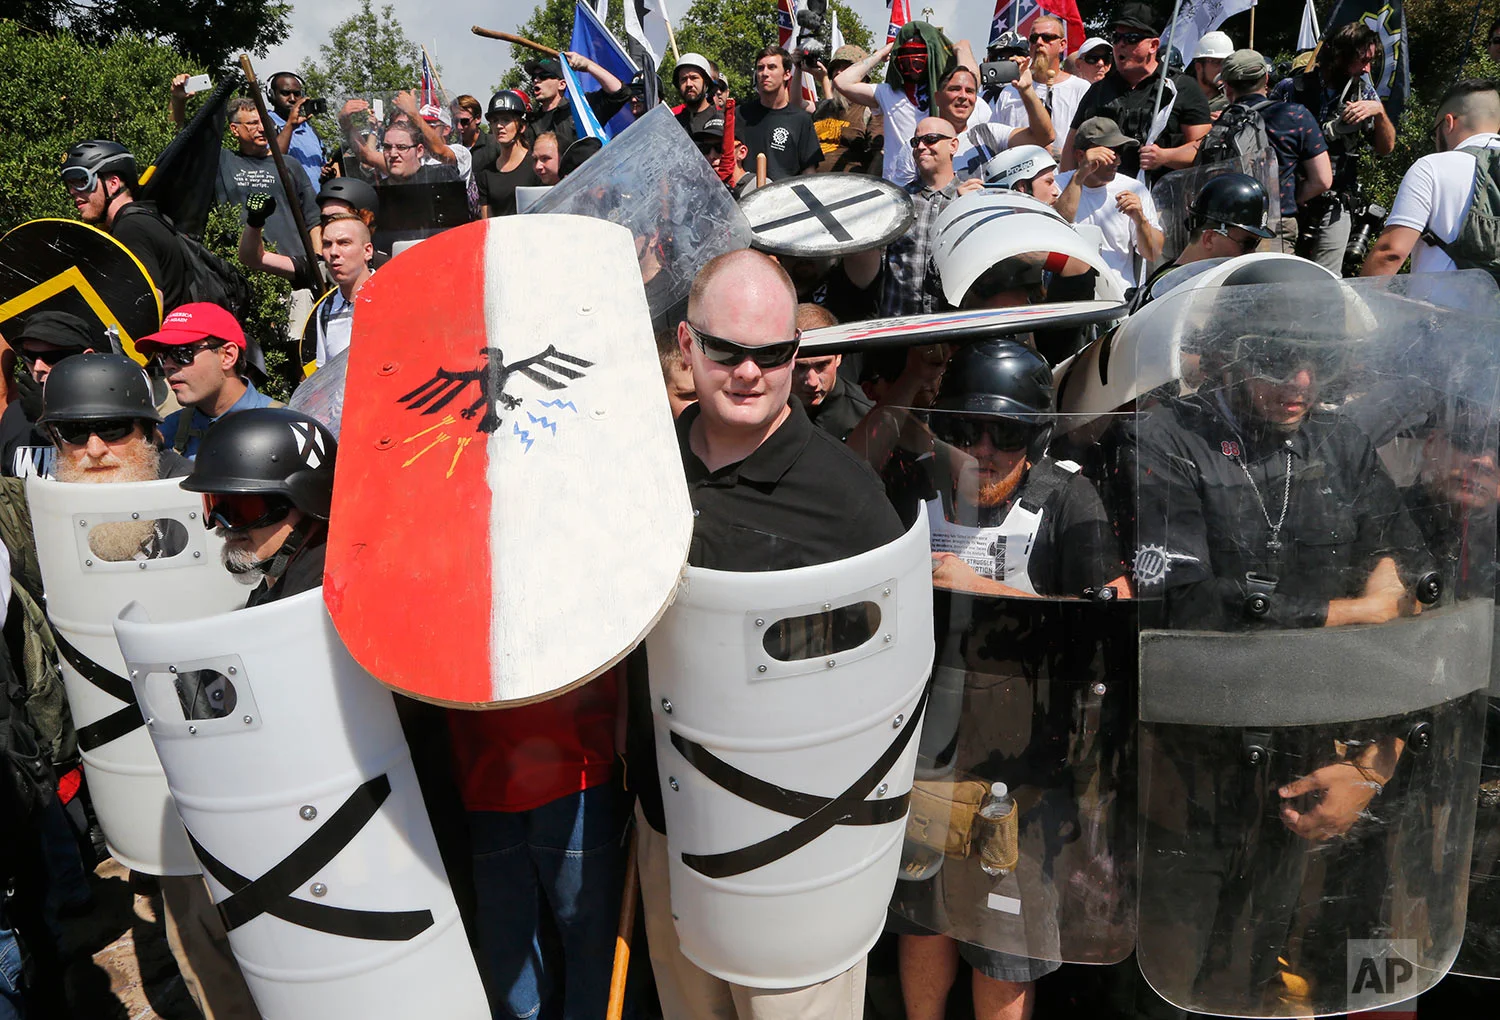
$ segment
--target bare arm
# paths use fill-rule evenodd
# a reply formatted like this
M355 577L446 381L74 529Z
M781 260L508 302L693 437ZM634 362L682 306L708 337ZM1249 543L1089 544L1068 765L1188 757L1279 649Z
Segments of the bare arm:
M1305 176L1296 188L1296 203L1300 207L1332 188L1333 176L1329 154L1325 151L1301 164ZM1292 211L1284 210L1282 215L1292 215Z
M978 80L979 77L979 63L976 59L969 39L958 40L954 48L957 64L971 71Z
M1075 140L1075 134L1070 125L1067 131L1064 144L1058 158L1060 171L1067 171L1076 169Z
M1027 116L1028 125L1011 135L1010 146L1029 144L1047 148L1055 138L1055 130L1050 116L1035 89L1029 67L1020 74L1015 84Z
M191 76L185 73L176 76L172 79L170 94L170 117L175 127L180 129L186 125L186 97L185 84Z
M419 107L413 94L407 91L401 91L393 99L393 105L406 114L411 122L419 128L423 136L423 141L429 153L449 166L456 164L457 158L453 151L441 134L420 115Z
M878 109L879 104L876 98L876 86L863 80L888 57L895 44L888 44L864 60L851 65L839 73L833 80L834 90L852 102L862 106Z
M1397 274L1421 236L1419 231L1406 226L1386 226L1363 264L1360 272L1361 276L1390 276Z
M266 251L263 241L263 228L247 226L243 229L238 246L238 258L250 272L261 271L287 279L292 279L295 275L295 267L292 259L286 255Z

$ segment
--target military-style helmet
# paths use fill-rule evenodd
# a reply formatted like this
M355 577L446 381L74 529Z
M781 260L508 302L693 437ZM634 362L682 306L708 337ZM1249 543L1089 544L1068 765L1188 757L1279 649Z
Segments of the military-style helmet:
M1207 225L1221 225L1225 227L1237 227L1263 239L1271 238L1273 234L1266 226L1269 201L1265 188L1255 178L1243 173L1229 173L1212 178L1200 190L1194 201L1188 220L1189 229L1195 231Z
M689 52L682 55L675 65L673 72L673 82L676 87L679 69L690 68L700 71L706 85L713 82L714 76L709 60L704 56L696 52Z
M83 141L73 145L67 152L60 171L63 181L78 190L92 190L99 176L110 174L119 175L132 183L136 180L137 170L133 154L124 146L117 142L97 139Z
M57 363L48 374L43 389L43 412L38 422L44 424L60 421L91 421L128 418L158 423L163 420L155 407L146 373L135 362L122 355L103 353L85 353L69 357Z
M1052 414L1055 404L1052 371L1043 358L1029 347L1009 338L976 342L960 349L949 362L933 410L954 412L955 416L1002 418L1033 426L1027 442L1027 456L1034 462L1045 453L1052 431Z
M193 492L279 495L310 516L326 519L330 513L337 443L332 434L313 417L285 408L260 408L230 414L215 422L203 437L191 474L181 482L182 488Z
M358 210L366 210L378 217L379 207L379 199L376 190L366 182L357 178L348 176L339 176L331 179L321 186L317 196L317 201L320 206L327 201L337 201L345 203Z
M504 90L494 94L490 99L486 115L487 119L492 118L499 113L509 113L524 117L529 110L523 97L514 90Z

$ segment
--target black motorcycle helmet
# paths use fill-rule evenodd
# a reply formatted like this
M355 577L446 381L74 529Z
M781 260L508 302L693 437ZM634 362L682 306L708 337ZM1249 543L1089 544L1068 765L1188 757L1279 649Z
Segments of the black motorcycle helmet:
M337 176L324 183L318 192L317 199L320 208L325 201L337 201L345 203L357 210L366 210L377 217L379 212L379 200L377 192L371 185L360 179L348 176Z
M1211 224L1239 228L1259 238L1268 239L1275 235L1266 226L1269 202L1265 188L1254 178L1244 173L1228 173L1213 178L1202 187L1194 200L1188 223L1189 231L1196 231Z
M1052 434L1055 397L1051 370L1044 359L1032 349L1010 338L975 342L959 350L949 362L933 410L943 412L957 412L969 417L1005 418L1032 426L1032 432L1027 442L1027 456L1035 464L1045 452Z
M69 357L57 363L48 374L43 389L43 411L38 424L47 424L60 421L93 421L111 419L134 419L155 424L163 421L153 402L149 380L140 366L125 356L109 353L85 353Z
M67 150L60 172L65 182L76 183L69 178L77 178L79 183L85 175L96 177L108 174L120 176L132 188L137 182L137 168L133 154L123 145L115 141L94 139L77 143Z
M503 90L492 95L488 105L486 119L490 119L499 113L512 113L523 118L528 112L528 108L524 99L515 90Z
M181 488L192 492L257 494L283 497L304 513L323 520L330 514L337 441L319 421L305 414L285 408L259 408L230 414L215 422L204 435L190 475L182 481Z

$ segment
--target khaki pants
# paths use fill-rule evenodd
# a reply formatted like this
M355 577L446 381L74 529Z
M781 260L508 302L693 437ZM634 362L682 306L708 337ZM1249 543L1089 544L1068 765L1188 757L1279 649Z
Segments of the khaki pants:
M653 829L637 807L638 849L640 892L652 965L664 1020L860 1020L863 1014L866 963L864 959L840 975L818 984L792 989L758 989L729 983L701 969L682 954L671 914L666 837Z
M195 876L161 876L159 882L164 908L164 924L169 945L190 994L206 1020L262 1020L231 950L224 926L202 877Z

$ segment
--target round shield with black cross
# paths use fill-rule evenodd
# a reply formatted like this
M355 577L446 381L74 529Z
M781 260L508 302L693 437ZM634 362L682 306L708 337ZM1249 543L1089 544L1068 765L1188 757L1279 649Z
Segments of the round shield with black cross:
M155 331L161 324L162 309L155 285L143 264L124 246L103 230L80 222L49 218L24 222L0 237L0 332L13 337L15 322L41 310L63 311L82 318L103 345L106 326L118 329L123 352L139 360L133 341Z
M835 562L782 571L734 572L691 568L676 599L647 639L651 707L666 821L672 912L684 955L723 980L761 988L794 988L829 979L863 959L882 931L897 873L933 647L931 574L926 522L920 521L907 534L880 548Z
M1481 782L1494 620L1500 371L1494 282L1483 272L1337 281L1322 273L1272 284L1178 288L1146 306L1156 326L1131 352L1138 381L1130 432L1118 449L1113 471L1134 493L1133 585L1141 605L1137 961L1154 991L1189 1012L1246 1017L1318 1016L1385 1009L1428 990L1449 970L1463 940Z
M821 174L777 182L753 191L740 202L740 208L748 220L753 234L752 247L771 254L807 258L832 258L886 245L906 232L915 217L911 198L905 190L885 180L858 174Z
M333 629L318 590L228 614L183 622L155 622L145 606L130 604L114 621L114 632L171 789L229 941L260 1012L269 1017L365 1017L380 1020L429 1015L474 1020L489 1018L485 995L449 885L393 698L352 660Z
M247 593L220 564L221 540L203 526L201 501L172 480L105 484L53 481L31 475L26 484L39 565L47 594L47 611L57 639L62 676L95 809L112 857L133 870L160 875L198 874L198 870L109 625L117 612L134 601L165 620L187 619L242 606Z

